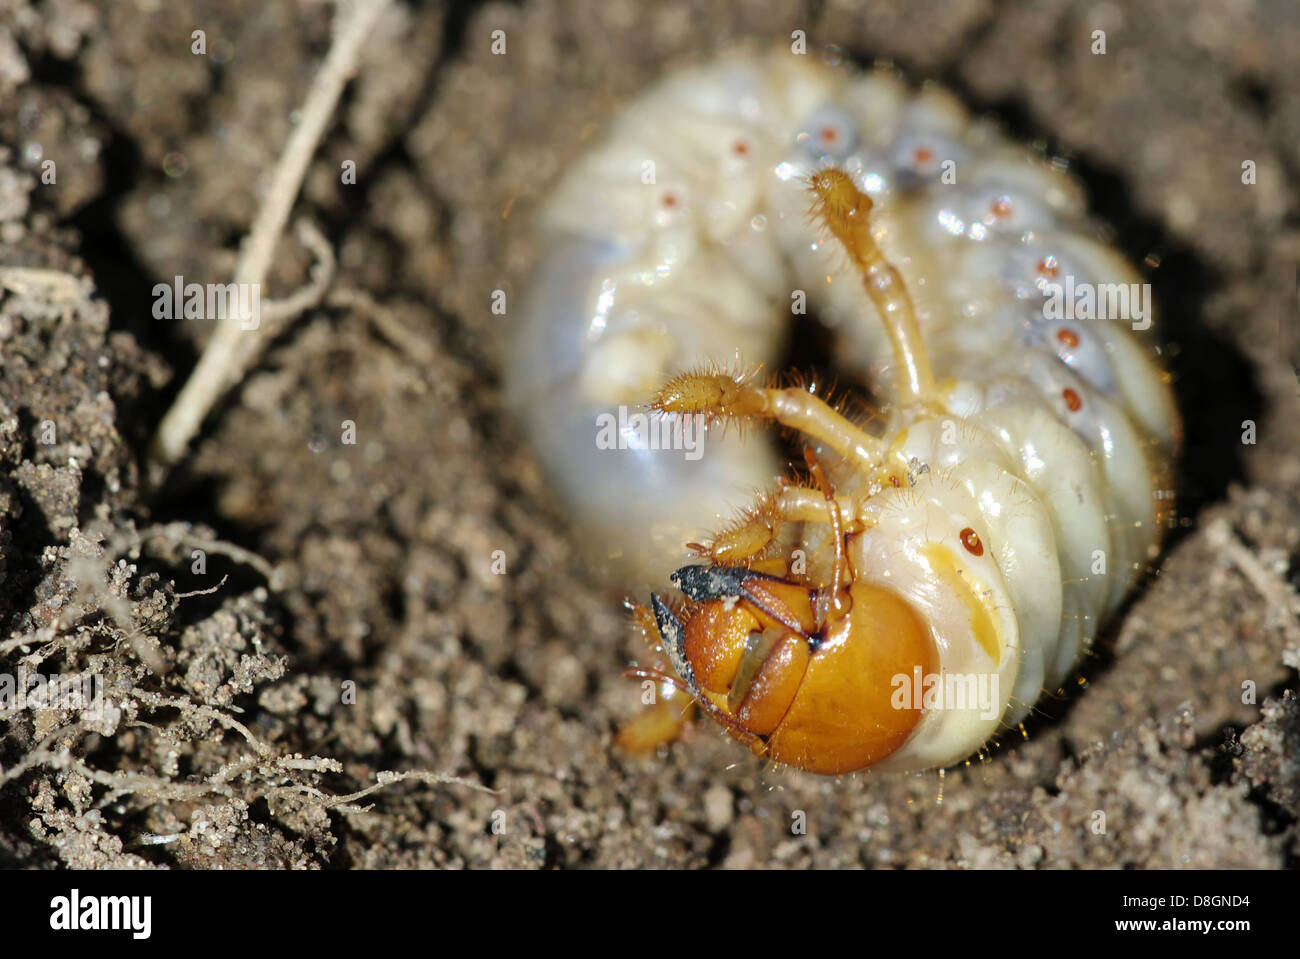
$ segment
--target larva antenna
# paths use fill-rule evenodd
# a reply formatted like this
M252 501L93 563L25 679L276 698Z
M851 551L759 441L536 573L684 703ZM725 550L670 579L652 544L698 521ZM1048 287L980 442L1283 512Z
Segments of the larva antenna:
M937 396L937 388L921 335L913 303L900 273L885 257L872 234L869 217L873 202L869 196L858 189L851 176L842 170L833 167L816 171L808 177L809 190L813 197L812 214L826 225L841 244L862 277L865 290L875 306L889 336L899 371L899 397L906 404L926 404Z

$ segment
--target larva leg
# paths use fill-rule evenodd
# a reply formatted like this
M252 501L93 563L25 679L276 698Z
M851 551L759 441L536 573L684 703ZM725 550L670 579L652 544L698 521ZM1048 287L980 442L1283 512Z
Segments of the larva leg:
M831 587L831 610L834 618L842 618L847 612L850 604L847 597L848 585L852 580L852 571L845 550L844 530L839 511L835 506L834 493L828 478L818 462L811 448L805 447L804 454L806 463L814 480L821 489L832 529L832 538L834 550L833 572Z
M746 382L745 378L717 372L693 371L677 375L665 385L651 402L652 408L664 413L703 414L711 420L734 419L755 416L768 418L826 444L842 457L861 468L872 468L883 459L883 450L879 440L862 430L820 398L802 389L792 388L761 388Z
M828 500L822 492L799 486L786 486L762 498L757 505L745 511L736 523L718 532L710 542L688 544L700 557L720 566L745 563L760 555L777 541L784 523L805 522L832 524L853 516L852 504ZM766 572L785 573L784 562L777 560L781 568L761 569ZM759 569L758 565L751 563L751 568Z
M872 235L869 216L873 203L870 197L859 190L850 176L839 169L831 168L816 172L808 179L814 198L813 214L824 222L839 241L862 276L866 292L874 304L887 331L898 367L898 396L904 404L932 404L937 398L936 384L922 339L913 303L900 273L887 261Z

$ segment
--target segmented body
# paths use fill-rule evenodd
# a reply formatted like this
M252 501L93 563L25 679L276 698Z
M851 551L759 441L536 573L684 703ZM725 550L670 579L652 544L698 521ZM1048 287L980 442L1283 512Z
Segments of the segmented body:
M1157 550L1180 431L1145 307L1114 318L1058 317L1046 301L1054 283L1075 290L1140 289L1140 278L1087 221L1082 194L1071 176L969 116L951 96L930 87L916 94L888 72L860 74L781 52L737 55L669 77L626 108L603 141L563 179L541 217L547 249L516 340L510 393L557 488L597 549L597 565L631 589L657 588L692 555L687 548L782 474L772 447L760 436L710 430L698 461L627 434L627 449L599 449L596 417L639 407L676 373L706 363L771 364L791 322L797 337L807 317L790 311L802 296L837 333L842 363L868 372L882 408L875 452L857 459L821 441L812 447L835 490L846 532L813 523L767 549L796 547L808 558L802 581L828 583L835 535L842 535L855 583L900 596L926 629L940 675L997 677L999 708L928 708L884 757L869 753L880 768L915 769L952 764L1023 718L1044 690L1058 689ZM899 394L909 373L845 251L808 212L807 176L828 166L845 172L870 200L873 239L910 292L935 385L923 402ZM855 768L852 750L830 762L794 742L799 698L784 723L760 738L775 757L822 773ZM693 672L680 648L667 650L679 674Z

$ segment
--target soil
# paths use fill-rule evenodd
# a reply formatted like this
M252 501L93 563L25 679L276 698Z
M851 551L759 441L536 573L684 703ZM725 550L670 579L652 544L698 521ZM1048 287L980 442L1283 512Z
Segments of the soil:
M319 226L338 257L332 295L277 335L250 373L209 415L191 452L157 489L143 482L148 440L210 335L203 321L153 319L154 285L176 277L225 283L330 37L330 4L230 0L221 4L0 0L0 559L0 671L96 675L107 707L0 711L0 866L349 868L466 867L1289 867L1300 857L1300 629L1295 584L1300 581L1300 320L1296 304L1300 150L1300 7L1292 3L927 0L726 3L531 0L480 5L396 4L379 24L313 162L294 213ZM861 64L887 58L916 80L937 79L1018 135L1071 159L1120 249L1149 270L1187 432L1178 521L1160 565L1084 668L1079 691L1049 704L1026 738L943 775L856 775L833 781L766 765L707 725L651 758L625 757L611 743L618 724L639 711L639 688L619 671L644 653L612 589L583 568L581 534L556 505L501 397L509 318L491 312L493 290L519 295L538 253L530 216L563 170L628 98L663 73L738 42L787 43L793 29ZM307 282L312 257L290 230L278 246L267 294L283 298ZM507 54L492 54L491 31L505 30ZM1093 30L1106 31L1107 53L1093 54Z

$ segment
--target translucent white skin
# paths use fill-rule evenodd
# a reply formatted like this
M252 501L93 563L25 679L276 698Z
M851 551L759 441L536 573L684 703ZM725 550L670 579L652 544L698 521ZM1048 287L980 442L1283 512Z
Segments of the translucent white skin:
M685 542L705 539L782 472L763 437L709 433L700 462L687 462L680 451L597 449L595 417L599 411L644 403L673 373L700 365L773 362L797 288L839 333L845 357L868 371L882 401L893 397L894 363L883 327L842 250L810 221L804 175L827 163L848 171L876 203L870 217L878 242L910 289L946 411L889 406L883 435L889 466L910 477L904 487L878 486L818 448L840 492L856 493L869 528L848 538L856 578L892 589L912 604L931 633L943 674L998 676L999 709L927 709L907 742L875 768L913 770L958 763L1022 720L1044 690L1057 690L1155 551L1160 533L1155 491L1163 488L1180 433L1166 378L1153 361L1155 338L1123 319L1048 321L1039 286L1046 279L1099 284L1140 282L1124 259L1092 237L1075 181L971 119L949 95L928 89L917 95L891 75L828 68L805 56L737 54L669 77L627 106L598 145L560 183L540 219L547 249L517 337L509 391L562 498L598 552L596 566L639 594L665 588L668 572L691 560ZM972 601L984 610L997 636L993 654L975 637ZM975 530L984 548L978 557L960 543L961 530ZM810 552L826 546L823 530L805 533ZM654 184L642 182L647 160L654 163ZM957 182L941 182L949 159Z

